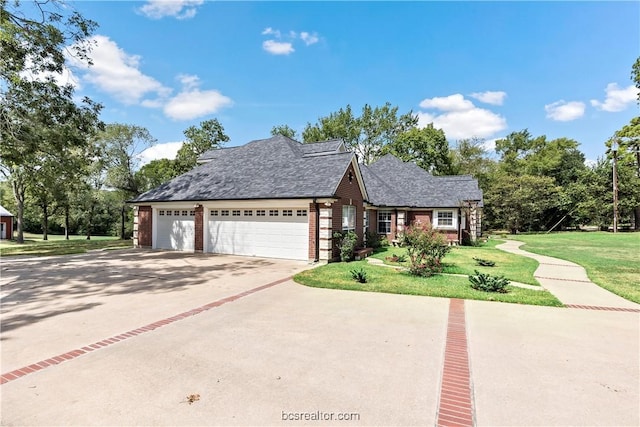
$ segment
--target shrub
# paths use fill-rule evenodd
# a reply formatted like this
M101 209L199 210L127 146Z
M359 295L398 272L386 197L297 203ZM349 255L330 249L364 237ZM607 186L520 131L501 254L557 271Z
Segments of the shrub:
M496 262L488 260L474 257L473 259L476 261L477 265L482 266L490 267L494 267Z
M430 224L423 224L417 223L408 227L402 235L402 244L407 247L410 265L409 270L411 274L422 276L429 276L442 271L442 267L441 260L451 249L445 236L432 228Z
M337 246L340 252L340 260L345 263L354 259L354 255L355 249L357 242L357 235L352 230L347 232L335 232L333 236Z
M366 245L371 248L375 249L379 249L383 244L383 240L386 241L386 237L380 235L374 232L366 231L365 233Z
M476 275L470 275L468 278L471 283L471 287L474 289L487 292L507 293L506 286L511 282L502 276L492 276L488 274L484 274L474 270Z
M353 279L358 282L361 283L367 283L368 279L367 273L362 266L359 270L352 270L350 271Z

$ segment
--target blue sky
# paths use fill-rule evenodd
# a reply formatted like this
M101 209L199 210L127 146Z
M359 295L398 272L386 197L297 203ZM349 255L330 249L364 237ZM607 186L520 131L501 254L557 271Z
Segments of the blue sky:
M452 147L457 139L475 136L491 141L527 127L532 134L576 139L588 159L594 160L604 153L604 141L639 112L636 90L630 79L631 66L640 53L640 2L224 2L192 0L188 1L105 2L89 1L72 4L86 17L98 21L93 67L71 66L79 95L87 95L103 104L102 120L145 126L159 143L144 154L143 160L174 156L186 128L212 118L219 118L231 140L228 146L242 145L251 140L268 137L273 125L288 124L300 133L308 123L350 104L357 113L364 104L381 105L388 101L402 112L414 111L423 126L430 122L444 129Z

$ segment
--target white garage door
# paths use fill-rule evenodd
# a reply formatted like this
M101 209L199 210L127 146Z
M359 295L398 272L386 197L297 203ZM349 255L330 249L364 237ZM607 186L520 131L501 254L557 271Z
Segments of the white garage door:
M309 232L307 210L300 208L290 209L218 209L209 211L208 232L208 251L215 253L306 260L308 259Z
M156 248L184 251L193 251L195 242L195 211L187 209L158 210L158 220L157 231Z

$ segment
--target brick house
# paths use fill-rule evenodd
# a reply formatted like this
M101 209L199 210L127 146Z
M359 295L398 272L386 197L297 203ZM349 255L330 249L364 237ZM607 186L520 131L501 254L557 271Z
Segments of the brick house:
M367 167L358 164L355 154L347 151L341 140L303 144L281 135L254 141L242 146L208 151L199 160L201 164L192 170L130 201L134 206L134 245L138 247L307 260L329 261L339 256L332 238L333 232L353 230L358 236L358 245L364 245L365 230L375 232L382 230L391 240L411 218L432 218L435 214L442 226L441 205L412 206L401 197L408 188L396 188L388 201L380 196L387 191L384 172L395 158L396 165L408 169L399 175L412 178L417 166L402 162L392 156ZM441 182L453 188L447 195L446 200L456 200L456 205L446 206L461 215L454 189L459 188L476 188L460 196L473 195L480 211L482 195L472 177L451 179ZM460 241L463 221L455 220L456 233L447 228L452 240ZM440 180L423 171L420 179ZM430 192L440 185L428 181ZM393 226L385 224L389 212ZM384 221L385 229L378 227Z
M0 206L0 239L13 239L13 221L14 215L4 208L5 207Z

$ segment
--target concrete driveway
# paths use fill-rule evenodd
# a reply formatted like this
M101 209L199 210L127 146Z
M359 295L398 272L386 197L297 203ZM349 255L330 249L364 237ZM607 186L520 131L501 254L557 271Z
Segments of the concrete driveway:
M77 256L30 260L2 259L2 373L38 366L0 386L3 425L434 425L442 411L443 367L450 354L444 348L450 328L448 299L315 289L280 280L308 267L302 262L159 252L118 251ZM606 312L465 301L465 310L474 421L479 425L639 425L639 313L630 312ZM50 358L61 355L60 364Z

